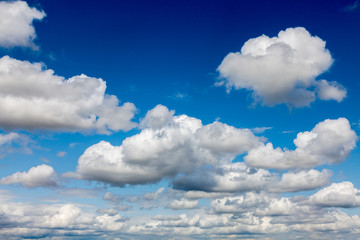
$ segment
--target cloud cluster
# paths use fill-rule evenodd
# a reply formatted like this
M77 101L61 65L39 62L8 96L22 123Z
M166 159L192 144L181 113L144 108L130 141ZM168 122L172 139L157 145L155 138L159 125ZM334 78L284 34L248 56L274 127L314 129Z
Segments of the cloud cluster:
M198 167L223 161L231 161L236 154L242 153L260 144L259 139L252 134L250 130L246 129L239 129L217 122L203 126L200 120L185 115L173 116L173 112L161 105L157 105L154 109L150 110L139 125L143 128L139 134L126 138L123 142L121 146L114 146L107 142L102 141L88 148L79 159L77 169L77 173L84 179L101 181L115 185L122 186L126 184L142 184L156 182L165 177L173 177L180 173L189 173Z
M35 49L37 48L33 41L36 37L35 30L33 24L32 24L34 20L42 20L46 15L44 11L40 11L35 8L29 7L27 3L23 1L2 1L0 4L0 46L7 48L18 46L23 47L31 47Z
M44 164L34 167L33 167L26 172L17 172L9 176L0 179L0 184L6 184L4 185L15 184L20 184L24 186L29 188L42 187L54 187L59 185L59 181L57 177L57 175L52 167Z
M119 107L119 101L116 96L105 94L106 86L106 82L98 78L92 78L82 74L68 79L55 75L53 70L45 70L43 64L17 60L4 55L0 60L0 110L2 114L0 116L0 127L7 129L19 128L32 130L33 129L66 130L64 131L88 131L95 130L99 133L108 134L113 131L124 130L129 130L137 125L131 121L136 110L134 104L128 102Z
M339 163L345 160L356 145L357 137L356 133L352 130L348 120L344 118L341 118L333 120L328 119L317 124L310 132L308 131L299 133L294 141L297 148L293 151L289 150L283 150L279 148L274 148L271 142L249 151L248 155L244 157L245 162L250 166L255 167L279 169L304 168L308 168L324 164L332 164Z
M284 31L280 31L277 37L270 38L264 35L248 40L243 46L240 52L229 53L223 60L218 69L222 80L216 84L221 85L225 85L229 92L231 88L238 89L246 89L252 92L252 96L255 102L260 102L264 105L272 106L278 104L284 103L290 106L299 107L307 106L316 99L315 93L317 92L320 99L342 101L346 95L346 90L339 84L335 82L328 83L326 80L316 81L316 77L330 68L333 61L329 50L325 48L325 42L318 37L312 35L304 28L298 27L296 28L288 28Z

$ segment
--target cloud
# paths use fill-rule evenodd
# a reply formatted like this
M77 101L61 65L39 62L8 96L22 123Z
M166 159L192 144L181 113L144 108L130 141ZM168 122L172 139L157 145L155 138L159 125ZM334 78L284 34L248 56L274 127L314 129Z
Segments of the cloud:
M356 1L353 2L355 3L348 5L347 5L340 10L347 12L352 12L358 9L360 5L360 1L358 0Z
M269 171L262 169L249 168L243 162L238 162L229 164L217 165L216 167L210 168L206 167L197 169L194 173L177 177L173 182L174 189L193 190L211 192L237 192L256 191L263 190L270 183L276 182L276 175L269 172Z
M21 134L20 134L13 132L11 132L7 134L0 134L0 158L4 157L8 154L15 152L19 152L29 154L33 153L32 152L31 148L28 146L33 142L28 136Z
M40 11L35 8L30 8L25 1L2 1L0 4L0 46L7 48L18 46L23 47L31 47L36 50L37 46L32 42L36 37L35 30L33 24L32 24L34 20L42 20L46 15L44 11Z
M191 209L196 208L199 202L198 200L189 200L185 198L181 198L180 200L176 200L176 199L171 202L167 207L172 209L175 210Z
M280 181L270 185L267 191L274 192L293 192L306 191L316 189L324 186L330 183L330 179L332 175L331 171L325 169L320 172L320 171L313 169L308 170L304 170L297 172L289 172L283 174Z
M346 89L342 86L340 85L336 82L329 82L325 80L322 80L317 82L317 94L319 98L319 99L326 100L335 100L338 102L340 102L346 97L347 93Z
M18 183L24 186L29 188L42 187L54 187L59 185L58 179L56 174L53 168L50 166L44 164L34 167L30 168L28 172L17 172L9 176L5 177L0 180L0 184L8 185L11 184L18 184Z
M265 132L267 130L269 130L273 128L271 127L255 127L257 128L252 128L251 131L256 134L261 134Z
M310 202L319 206L326 207L341 207L345 208L358 207L360 206L360 191L354 187L351 182L343 182L339 183L334 183L327 187L319 191L310 197L309 200Z
M4 55L0 60L0 110L2 114L0 116L0 127L7 129L25 129L29 130L38 129L43 129L63 131L88 131L95 130L99 133L108 134L114 131L125 130L129 130L137 125L131 121L136 110L134 104L128 102L119 107L119 102L116 96L105 94L106 86L106 82L98 78L93 78L83 75L75 76L66 80L62 77L55 75L53 70L45 70L43 64L17 60Z
M203 126L200 120L185 115L173 116L174 112L161 105L158 105L147 113L145 117L140 124L142 131L138 134L127 138L123 141L121 146L113 146L108 142L102 141L88 148L78 160L77 173L84 179L99 181L119 186L123 186L127 184L138 184L153 183L159 181L165 177L173 177L180 173L186 174L201 166L223 161L231 161L235 156L259 145L259 140L247 129L239 129L217 122Z
M67 153L68 152L61 151L57 153L56 156L59 157L64 157Z
M310 131L300 132L294 142L297 148L293 151L289 150L283 150L279 148L274 148L271 142L256 148L250 150L247 156L244 157L245 163L252 167L281 169L302 168L308 168L324 164L335 164L344 161L355 147L356 146L357 136L355 132L351 128L348 120L344 118L341 118L333 120L328 119L319 123Z
M288 28L284 31L280 31L277 37L270 38L264 35L256 38L250 39L244 44L240 52L229 53L224 59L218 68L222 81L218 82L217 85L225 85L228 91L232 89L246 89L252 92L252 96L255 102L260 102L264 105L271 106L284 103L290 106L297 107L307 106L314 101L316 97L313 88L317 86L320 88L319 93L319 98L325 100L333 99L340 101L345 97L346 93L345 89L339 84L334 82L330 85L333 93L329 94L329 89L322 83L318 84L315 78L329 69L333 62L330 52L325 47L325 41L316 36L312 36L305 28L298 27L296 28Z

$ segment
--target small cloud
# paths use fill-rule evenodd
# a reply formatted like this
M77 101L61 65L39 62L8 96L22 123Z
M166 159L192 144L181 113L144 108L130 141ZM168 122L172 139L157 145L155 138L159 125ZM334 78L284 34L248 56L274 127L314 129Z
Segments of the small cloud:
M257 128L252 128L251 131L256 134L260 134L263 133L267 130L272 129L272 127L255 127Z
M61 151L57 153L56 156L59 157L64 157L67 153L68 152Z
M294 133L296 131L292 130L289 130L285 131L280 132L286 134L290 133Z
M341 9L342 11L347 12L352 12L358 9L360 5L360 1L358 0L356 1L352 4L347 5Z
M185 93L178 92L170 96L170 98L182 100L186 100L190 99L190 96L189 95Z

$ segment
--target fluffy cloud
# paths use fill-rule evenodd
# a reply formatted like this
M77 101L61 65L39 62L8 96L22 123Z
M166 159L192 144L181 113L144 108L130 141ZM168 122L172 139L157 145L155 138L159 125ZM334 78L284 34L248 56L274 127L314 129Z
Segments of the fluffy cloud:
M359 207L360 205L360 191L354 187L351 182L342 182L340 183L334 183L327 187L319 191L310 197L309 201L314 204L324 207L344 207L342 208Z
M88 77L84 75L76 76L66 80L62 77L55 75L52 70L45 70L41 63L32 63L25 61L21 61L5 56L0 59L0 110L2 114L0 116L0 128L46 129L73 131L84 131L95 130L99 133L109 134L111 131L128 130L136 126L131 120L136 110L132 103L126 103L120 106L116 96L105 94L106 86L106 82L101 79Z
M58 181L57 176L53 168L50 166L44 164L34 167L33 167L27 172L17 172L9 176L5 177L0 180L0 184L16 184L18 183L24 186L29 188L40 187L52 187L57 186L59 185Z
M253 149L249 151L248 155L244 157L245 162L250 166L255 167L281 169L298 168L311 167L326 164L332 164L339 163L346 159L351 151L356 147L357 135L351 128L348 120L344 118L338 118L340 119L332 120L328 119L317 124L310 132L308 131L299 133L294 141L297 148L293 151L287 150L283 150L279 148L274 149L273 145L269 143Z
M320 99L325 100L335 100L338 102L340 102L346 97L347 93L346 89L342 86L340 85L336 82L329 82L325 80L322 80L317 82L317 94Z
M332 175L331 171L325 169L320 172L320 171L313 169L308 170L303 170L295 173L293 172L284 173L282 176L280 181L270 185L268 188L268 191L273 192L291 192L306 191L316 189L324 186L330 183L330 179Z
M159 105L150 110L142 121L140 125L143 129L139 134L126 138L123 142L121 146L114 146L107 142L103 141L88 148L79 159L77 169L77 173L84 179L95 180L122 186L126 184L141 184L160 181L163 177L173 177L180 173L190 173L200 166L217 163L223 161L230 161L238 154L246 151L260 144L258 139L248 129L237 129L228 125L216 122L212 124L203 126L200 120L183 115L177 116L173 116L173 111L169 111L166 107ZM231 142L223 139L229 138Z
M176 210L191 209L196 208L199 202L198 200L189 200L185 198L181 198L180 200L176 200L176 199L171 202L167 207Z
M35 20L39 20L43 19L46 15L44 11L40 11L35 8L30 8L26 2L22 1L2 1L0 4L0 46L8 48L16 46L37 48L33 42L36 37L35 29L32 23Z
M325 48L325 42L318 37L312 35L304 28L298 27L296 28L289 28L284 31L280 31L277 37L270 38L264 35L248 40L242 47L241 52L229 53L224 59L218 69L220 76L223 80L217 83L220 85L226 85L227 89L246 89L252 92L252 96L255 101L270 106L283 103L296 107L307 106L316 99L315 95L314 86L319 89L318 93L320 99L327 100L333 99L340 101L346 96L346 92L340 84L334 82L330 84L325 81L318 83L315 79L317 76L329 69L333 61L329 50Z

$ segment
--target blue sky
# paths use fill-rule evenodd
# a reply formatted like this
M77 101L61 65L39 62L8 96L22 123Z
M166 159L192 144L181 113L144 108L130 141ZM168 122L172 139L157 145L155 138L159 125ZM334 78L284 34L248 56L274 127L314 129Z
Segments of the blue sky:
M0 1L0 171L0 235L8 239L199 239L327 239L331 238L358 239L360 227L360 184L358 174L360 153L357 146L360 129L359 95L359 50L360 32L356 27L360 22L360 1L105 1L37 1Z

